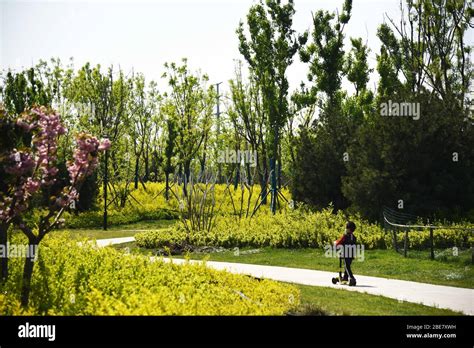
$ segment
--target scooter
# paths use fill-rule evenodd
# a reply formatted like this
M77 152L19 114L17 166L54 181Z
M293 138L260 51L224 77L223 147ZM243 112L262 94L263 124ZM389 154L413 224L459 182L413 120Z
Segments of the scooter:
M349 281L345 280L344 279L342 272L342 265L344 262L344 270L345 268L345 262L343 258L339 258L339 270L338 277L333 277L332 279L332 283L335 284L339 283L342 285L356 286L356 281L354 278L350 278Z

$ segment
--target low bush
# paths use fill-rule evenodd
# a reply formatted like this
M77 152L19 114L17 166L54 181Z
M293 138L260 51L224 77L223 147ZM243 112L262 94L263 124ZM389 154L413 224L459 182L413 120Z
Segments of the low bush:
M39 315L282 315L299 305L299 290L293 286L268 280L257 280L247 276L213 270L202 265L187 264L179 265L165 262L159 259L153 261L144 256L125 255L112 248L97 248L94 244L84 243L80 246L66 237L48 236L40 247L39 255L32 279L32 288L29 307L24 311L18 306L22 272L22 259L13 258L10 267L10 276L7 282L0 287L0 315L20 315L24 314Z
M310 212L298 209L274 215L262 212L253 218L239 219L232 216L217 216L215 227L208 233L200 231L191 232L188 236L179 224L170 229L159 231L153 231L140 233L135 236L138 246L148 248L157 248L184 243L187 236L189 244L200 246L243 247L249 246L254 247L298 248L319 247L330 245L344 233L347 219L343 212L334 213L330 207L317 212ZM355 233L359 245L363 244L366 249L384 249L393 247L393 237L391 232L385 230L378 225L369 223L358 216L352 216L348 218L352 220L358 225ZM471 232L467 230L435 230L434 235L435 248L444 248L453 246L464 247L469 247ZM426 248L429 244L429 231L409 231L409 248ZM398 232L397 236L399 243L402 243L403 233Z

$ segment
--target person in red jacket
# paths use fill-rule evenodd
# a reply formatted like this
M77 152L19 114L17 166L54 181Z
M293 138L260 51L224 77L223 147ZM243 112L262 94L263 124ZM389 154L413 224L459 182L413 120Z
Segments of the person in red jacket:
M356 241L354 234L356 227L355 223L349 220L346 224L346 229L345 234L340 237L335 243L336 247L341 245L343 248L341 256L344 260L345 269L343 279L346 283L349 279L349 285L353 286L357 283L351 269L351 264L354 257Z

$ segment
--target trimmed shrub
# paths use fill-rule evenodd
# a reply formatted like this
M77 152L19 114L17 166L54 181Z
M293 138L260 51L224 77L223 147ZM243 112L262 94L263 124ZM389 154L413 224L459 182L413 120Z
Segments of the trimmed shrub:
M23 314L42 315L283 315L299 306L299 290L293 286L268 280L259 280L246 276L211 269L201 264L191 264L179 265L136 255L126 255L112 248L99 248L90 243L84 243L80 246L66 237L48 236L40 247L38 260L34 270L29 308L25 311L21 310L18 304L22 272L22 259L12 258L11 275L6 283L1 287L0 304L0 315L19 315Z

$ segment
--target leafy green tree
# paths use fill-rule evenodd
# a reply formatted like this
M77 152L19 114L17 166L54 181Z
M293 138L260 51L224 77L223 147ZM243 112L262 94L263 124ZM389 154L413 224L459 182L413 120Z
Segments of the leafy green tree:
M159 103L161 98L157 90L156 84L152 81L147 92L146 88L145 78L142 74L138 74L132 78L133 86L130 91L129 106L131 119L130 120L130 134L132 139L135 158L135 166L134 179L135 189L137 189L140 180L140 160L143 159L145 166L145 178L149 177L148 162L148 156L152 133L157 124L156 120Z
M107 215L109 176L109 154L112 160L112 168L115 170L112 179L119 180L120 178L118 171L120 161L117 150L129 123L129 116L128 100L132 86L130 79L126 78L122 70L118 71L117 76L114 76L114 70L111 66L106 73L102 73L100 64L93 68L87 62L72 78L66 89L65 94L68 99L76 103L81 105L81 114L79 116L78 124L82 128L98 134L111 140L113 145L110 150L105 151L102 169L104 216L104 221L103 228L107 230Z
M194 74L190 73L187 65L187 59L182 59L182 66L175 63L166 63L164 67L168 70L162 76L168 79L170 91L165 97L169 97L170 105L166 110L170 113L166 117L174 119L177 133L176 142L176 150L179 160L178 165L180 169L180 174L184 179L185 187L191 176L191 168L194 157L198 155L209 132L211 127L211 117L213 113L213 107L215 103L215 94L213 86L207 87L206 84L208 80L207 75Z
M342 77L344 72L344 32L345 25L349 22L352 8L352 0L345 0L342 12L340 15L321 10L317 11L313 16L313 29L311 33L311 40L308 45L304 46L300 49L300 57L302 61L309 64L308 78L310 82L315 81L309 92L316 95L319 91L325 93L329 104L334 104L338 99L337 93L341 88Z
M176 142L177 134L175 120L170 117L166 122L166 140L164 152L164 163L163 170L165 174L165 196L166 200L169 200L170 185L169 182L169 176L174 172L175 168L173 162L173 158L176 153Z
M257 154L255 167L256 166L264 204L266 204L266 199L268 175L267 149L266 142L266 114L262 104L261 92L255 80L252 76L248 82L243 81L240 61L236 68L235 78L229 82L232 105L228 109L228 114L236 135L244 140L249 146L249 150ZM251 178L250 168L247 165L247 178Z
M465 103L466 83L472 76L472 68L466 59L471 49L464 45L466 29L472 13L465 2L443 1L421 1L404 2L401 24L397 25L391 20L393 29L384 23L377 32L382 44L377 60L377 71L380 77L375 105L366 122L358 129L355 142L350 145L351 160L348 164L349 173L343 180L343 193L352 203L352 207L372 219L379 219L383 205L397 208L400 201L407 211L421 216L456 219L467 215L474 205L473 196L474 153L471 148L474 132ZM385 117L381 115L381 104L390 102L419 103L420 116L415 120L411 117ZM447 57L457 57L448 61Z
M39 67L37 66L17 73L9 71L7 73L1 90L5 107L8 113L12 115L18 115L33 105L40 105L51 106L52 101L52 97L39 75Z
M362 39L360 38L355 39L351 38L352 49L351 49L346 60L347 79L354 84L356 97L363 91L366 90L369 79L369 74L374 70L369 68L367 60L368 55L369 51L368 47L362 43Z
M286 74L288 67L292 64L294 55L297 53L299 46L305 42L306 36L298 37L292 27L295 10L293 1L291 0L284 4L278 0L266 0L265 3L261 1L251 7L247 15L248 35L246 35L242 21L237 30L239 41L239 50L249 65L250 71L260 90L266 117L268 153L271 177L271 210L275 214L277 195L277 180L278 162L281 134L288 118L288 90L289 86Z
M346 174L345 159L347 155L347 149L356 123L354 115L348 114L349 107L343 107L345 95L341 90L342 79L347 70L345 66L344 35L343 31L351 16L352 1L345 0L341 14L331 13L321 10L317 11L313 16L313 25L310 43L300 48L300 59L309 64L308 79L313 84L307 88L303 83L301 91L294 96L294 100L298 103L299 107L311 107L314 103L318 103L319 110L318 117L309 128L300 128L300 137L292 142L296 145L294 169L292 173L292 196L297 201L302 201L318 207L324 207L331 203L338 209L347 207L347 202L341 191L341 178ZM350 66L351 78L357 81L358 89L363 87L365 79L364 72L359 70L364 66L362 58L350 58Z

